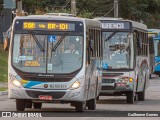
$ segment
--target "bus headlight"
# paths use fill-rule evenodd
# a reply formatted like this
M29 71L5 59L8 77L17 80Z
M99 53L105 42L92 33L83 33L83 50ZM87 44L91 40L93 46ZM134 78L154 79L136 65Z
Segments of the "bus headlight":
M10 80L14 86L19 87L21 87L21 84L18 79L19 77L18 76L14 76L14 75L10 73L10 75L9 73Z
M126 83L134 81L133 80L133 78L125 77L126 78L121 78L117 80L117 83Z
M19 81L15 79L13 80L12 81L13 85L17 87L20 87L21 85Z
M78 82L77 80L76 82L72 84L71 89L75 89L79 88L80 84L79 80Z

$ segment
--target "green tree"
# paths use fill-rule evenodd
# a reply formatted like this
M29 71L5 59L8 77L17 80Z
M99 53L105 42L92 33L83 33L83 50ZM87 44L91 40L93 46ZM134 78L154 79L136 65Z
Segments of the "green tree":
M78 15L79 14L83 14L85 10L87 13L91 13L92 15L91 19L92 18L99 16L103 16L107 14L105 13L109 13L107 12L110 11L113 7L113 1L111 0L77 0ZM111 12L106 16L111 16L113 15L113 11Z
M66 3L66 1L69 1L67 0L23 0L23 4L27 9L30 14L36 14L36 13L38 14L48 12L52 11L51 12L58 10L57 9L57 8L61 9L62 5Z
M0 13L2 11L3 7L3 0L0 0Z
M133 0L135 1L131 0L119 0L121 1L119 5L120 6L119 9L120 10L119 13L122 18L130 19L132 20L139 21L141 20L150 27L154 27L154 28L159 26L159 14L158 14L160 11L160 0Z
M119 0L119 16L125 19L129 19L137 21L142 21L150 27L152 27L156 28L160 27L160 14L159 16L160 10L160 0ZM100 16L113 17L113 14L114 0L77 0L77 15L81 17L93 18L96 17ZM70 0L23 0L23 4L25 5L27 9L30 14L42 14L48 12L65 12L70 13L70 9L71 5Z

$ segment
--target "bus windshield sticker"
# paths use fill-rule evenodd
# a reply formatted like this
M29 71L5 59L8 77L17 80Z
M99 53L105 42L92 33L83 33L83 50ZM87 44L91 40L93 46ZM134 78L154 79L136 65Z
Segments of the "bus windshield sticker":
M52 35L48 36L48 42L56 42L56 36L55 35Z
M77 42L80 40L78 36L76 39Z
M26 61L24 66L34 66L32 67L36 66L40 66L39 62L37 61Z
M52 65L53 64L49 63L47 68L49 69L47 70L52 70Z
M19 58L17 57L15 57L14 60L15 63L19 63Z
M19 60L22 61L27 61L25 60L32 61L33 60L33 56L19 56Z
M103 64L103 69L108 69L108 64L106 63Z

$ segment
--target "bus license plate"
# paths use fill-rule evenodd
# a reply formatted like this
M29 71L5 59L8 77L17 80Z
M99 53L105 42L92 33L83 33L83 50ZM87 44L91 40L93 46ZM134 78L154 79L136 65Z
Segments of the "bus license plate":
M40 95L39 98L41 100L52 100L53 99L52 96L46 96Z

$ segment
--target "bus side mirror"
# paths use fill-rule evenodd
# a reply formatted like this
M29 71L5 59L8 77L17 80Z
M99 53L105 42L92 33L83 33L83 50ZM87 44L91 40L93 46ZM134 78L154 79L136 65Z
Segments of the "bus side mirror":
M10 41L8 37L6 36L4 40L4 50L7 51L9 50Z

